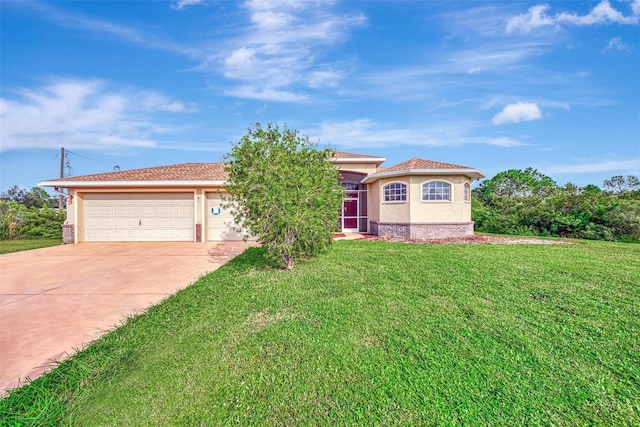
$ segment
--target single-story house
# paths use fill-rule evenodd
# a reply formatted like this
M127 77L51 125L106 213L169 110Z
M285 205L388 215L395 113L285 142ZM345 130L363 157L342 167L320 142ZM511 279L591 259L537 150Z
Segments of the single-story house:
M63 243L96 241L221 241L241 239L229 210L224 208L222 202L227 175L223 163L187 163L55 179L39 182L40 186L67 189L67 220L63 227ZM383 236L424 239L466 236L473 234L473 223L471 219L471 182L486 176L480 170L469 167L415 158L390 167L381 167L386 158L342 152L336 152L334 162L341 172L340 182L346 191L339 223L343 232L360 232Z

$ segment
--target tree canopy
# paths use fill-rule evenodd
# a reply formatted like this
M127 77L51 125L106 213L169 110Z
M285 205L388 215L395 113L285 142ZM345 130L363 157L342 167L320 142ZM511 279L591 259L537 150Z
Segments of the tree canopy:
M28 208L34 207L41 208L46 206L51 207L55 206L57 203L56 199L49 195L46 190L38 187L34 187L28 191L15 185L0 194L0 199L7 201L12 201L18 204L24 205Z
M330 149L320 149L305 136L301 136L298 131L270 123L264 128L257 122L232 148L231 152L224 157L225 167L229 175L226 189L228 193L226 207L231 209L236 222L244 233L245 240L252 236L266 248L267 256L289 270L293 267L296 258L315 255L330 244L338 223L338 219L344 192L339 183L339 170L330 160L336 153Z
M618 175L604 181L603 186L604 189L618 195L624 195L629 192L640 189L640 181L637 177L632 175L628 175L625 177L621 175Z
M638 179L633 176L615 176L604 182L605 192L593 184L581 188L569 182L562 187L557 186L553 180L531 168L525 170L508 170L482 182L474 191L472 214L477 231L502 234L556 236L603 240L614 240L630 242L640 242L640 191L636 190Z
M478 197L482 199L486 199L493 196L505 196L511 198L525 196L539 195L541 196L550 194L557 186L556 182L551 178L539 172L535 169L530 167L523 170L519 170L513 169L501 172L490 179L483 181L478 188L477 193Z

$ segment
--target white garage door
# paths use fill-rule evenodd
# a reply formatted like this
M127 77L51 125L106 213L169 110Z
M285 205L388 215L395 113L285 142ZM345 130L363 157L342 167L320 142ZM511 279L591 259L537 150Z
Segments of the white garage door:
M192 193L92 193L84 195L85 229L85 241L194 241L194 199Z
M207 193L207 241L237 241L242 240L242 233L238 233L234 228L235 222L231 214L231 209L222 207L223 202L220 194L212 193Z

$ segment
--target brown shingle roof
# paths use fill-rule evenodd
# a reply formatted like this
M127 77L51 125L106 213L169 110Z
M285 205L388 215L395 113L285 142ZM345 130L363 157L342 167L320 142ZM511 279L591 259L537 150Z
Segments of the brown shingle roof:
M418 170L440 169L474 169L468 167L459 165L428 160L417 158L414 158L387 168L382 167L378 168L377 172L389 172L405 170L413 170L420 169Z
M53 179L50 181L64 181L69 182L80 181L84 182L89 181L224 181L229 177L225 171L223 163L184 163L174 165L162 166L120 171L63 178Z

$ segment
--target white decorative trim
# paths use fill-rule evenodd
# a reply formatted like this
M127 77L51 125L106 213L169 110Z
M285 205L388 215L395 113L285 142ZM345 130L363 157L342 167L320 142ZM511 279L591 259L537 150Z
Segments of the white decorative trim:
M363 179L361 183L369 183L382 178L413 175L462 175L477 179L482 178L486 176L483 172L477 169L403 169L405 170L382 172L378 172L370 174Z

